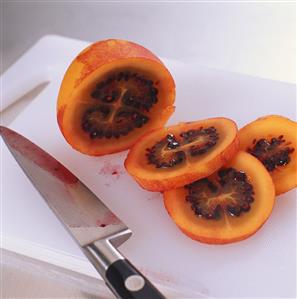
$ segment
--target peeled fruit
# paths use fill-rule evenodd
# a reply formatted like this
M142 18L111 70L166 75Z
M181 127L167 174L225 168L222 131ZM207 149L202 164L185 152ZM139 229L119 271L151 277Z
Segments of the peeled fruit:
M290 190L297 186L297 165L296 163L297 153L296 149L297 145L297 123L285 117L274 115L268 116L262 117L248 124L239 131L240 145L241 150L243 150L251 154L261 161L269 172L273 180L275 186L276 196Z
M218 169L224 164L237 152L238 148L237 126L232 120L225 118L212 118L207 120L183 123L168 127L154 130L142 136L130 150L125 161L125 166L129 174L145 189L152 191L164 191L179 187L211 174Z
M204 243L215 244L224 244L239 241L247 238L256 232L265 223L272 211L274 204L275 196L275 192L272 179L267 170L259 160L246 152L240 151L226 164L221 169L209 176L177 189L164 192L164 201L165 207L170 216L179 228L187 235L193 239Z
M57 105L57 118L60 129L67 142L75 149L86 154L98 156L118 152L130 148L140 136L146 132L156 128L163 127L168 119L174 111L175 87L173 78L162 62L152 52L137 44L128 41L118 40L106 40L94 43L79 54L70 65L64 77L60 88Z

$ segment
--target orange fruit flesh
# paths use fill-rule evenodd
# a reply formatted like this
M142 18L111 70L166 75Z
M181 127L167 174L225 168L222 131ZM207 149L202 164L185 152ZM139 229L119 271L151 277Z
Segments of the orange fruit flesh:
M244 152L239 152L231 161L223 167L231 167L239 171L243 171L247 175L249 183L253 186L254 194L254 201L251 205L250 211L241 213L241 215L237 217L225 213L219 220L207 219L197 216L193 211L190 204L185 199L188 191L183 187L177 189L164 192L164 205L170 216L179 228L187 235L193 239L204 243L215 244L223 244L230 243L245 239L253 234L265 223L272 211L274 204L275 193L272 180L269 174L263 165L255 158L251 155Z
M172 77L169 72L159 59L148 50L136 44L127 41L111 40L96 43L83 51L72 63L65 74L59 93L57 108L57 113L58 123L62 133L69 144L78 151L91 155L102 155L116 152L127 149L142 135L146 132L163 126L174 111L175 89L175 85ZM149 117L149 121L142 128L136 128L126 136L121 136L117 139L113 138L109 139L91 139L87 133L81 128L81 120L86 110L98 103L98 100L91 97L91 93L95 90L97 84L108 78L111 74L116 74L123 71L135 72L153 81L158 91L158 102L152 106L149 112L144 113Z
M297 185L297 166L296 162L297 158L297 123L285 117L274 115L270 116L262 117L248 124L239 131L240 149L244 151L249 151L249 149L253 148L255 140L265 139L269 141L273 138L278 138L279 136L283 136L284 144L280 147L282 148L287 146L295 150L290 155L290 162L286 165L278 166L273 170L269 172L273 180L277 196L278 195L284 193L296 187Z
M136 181L145 189L152 191L161 191L168 190L182 186L195 180L208 175L212 173L218 169L236 153L238 149L237 128L235 123L231 120L224 118L213 118L205 120L193 122L183 123L165 128L155 130L148 133L141 137L138 141L130 150L125 162L125 166L129 174L133 176ZM216 144L204 154L193 157L188 155L185 162L170 168L156 168L156 166L148 163L147 155L147 149L153 147L156 143L164 138L169 134L179 137L181 133L201 128L206 128L213 127L217 130L219 138Z

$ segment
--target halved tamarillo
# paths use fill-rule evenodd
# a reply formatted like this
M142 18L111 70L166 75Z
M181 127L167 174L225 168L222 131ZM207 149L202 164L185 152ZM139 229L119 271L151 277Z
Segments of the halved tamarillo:
M131 148L125 161L125 166L129 174L145 189L152 191L161 191L168 190L182 186L203 177L207 176L217 170L237 152L238 148L237 126L232 120L225 118L212 118L204 120L192 122L182 123L165 128L157 129L146 134L138 140L136 144Z
M164 201L165 207L172 219L181 230L192 239L205 243L214 244L223 244L235 242L245 239L255 233L264 223L268 218L272 211L274 205L275 193L273 182L271 177L261 162L251 155L245 152L240 151L225 165L221 169L210 176L196 181L183 187L177 189L164 192Z
M241 150L246 151L253 155L260 160L269 172L272 177L277 195L281 194L290 190L297 186L297 134L297 123L285 117L275 115L262 117L248 124L239 131L240 145Z
M175 87L173 78L162 62L152 52L137 44L128 41L118 40L107 40L94 43L79 54L71 64L65 74L60 88L57 105L57 118L60 129L67 142L75 149L83 153L91 155L102 155L121 151L130 148L140 136L146 132L163 126L174 111Z

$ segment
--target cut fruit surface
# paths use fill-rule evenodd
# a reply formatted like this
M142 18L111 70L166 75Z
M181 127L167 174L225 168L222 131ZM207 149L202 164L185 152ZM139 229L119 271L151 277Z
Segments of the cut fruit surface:
M245 239L255 233L264 223L268 218L272 211L274 205L275 193L274 186L270 175L261 162L251 155L242 151L236 154L234 158L226 164L218 171L207 177L180 188L164 192L164 201L165 207L172 219L181 230L192 239L211 244L221 244L230 243Z
M163 127L168 119L174 111L175 85L172 76L158 57L143 47L132 42L120 40L105 40L93 44L81 52L70 65L64 77L60 88L57 105L57 118L60 129L67 142L74 148L83 153L91 155L102 155L121 151L130 148L140 136L146 132L156 128Z
M272 177L277 195L281 194L290 190L297 186L297 163L296 165L297 152L296 148L297 144L297 123L285 117L274 115L268 116L262 117L248 124L239 131L240 145L241 150L248 152L260 160L269 172Z
M238 150L237 126L232 120L224 118L213 118L205 120L185 123L183 123L165 128L157 129L146 134L138 140L136 144L131 148L125 161L125 166L129 174L145 189L152 191L161 191L168 190L182 186L203 177L207 176L215 171L228 161Z

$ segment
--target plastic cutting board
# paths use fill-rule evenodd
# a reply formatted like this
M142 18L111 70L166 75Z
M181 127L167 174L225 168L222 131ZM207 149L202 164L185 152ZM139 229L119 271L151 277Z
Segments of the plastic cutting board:
M294 190L278 198L271 216L261 230L247 240L229 245L217 246L203 244L191 240L178 230L164 209L161 194L144 191L126 174L123 164L126 152L97 158L86 156L75 151L64 141L56 122L56 102L59 86L64 73L70 61L89 43L57 36L45 36L2 76L3 88L3 108L40 83L48 81L48 85L38 96L15 120L10 127L21 133L54 156L72 171L120 217L133 230L133 237L119 248L131 260L152 280L165 284L169 284L178 289L214 297L234 298L247 297L296 297L296 191ZM280 114L296 120L296 90L294 85L207 68L196 65L163 59L176 81L176 111L168 124L219 116L224 116L234 119L239 127L262 115ZM3 188L2 197L3 247L18 252L93 276L99 276L80 251L77 246L37 193L3 144Z

